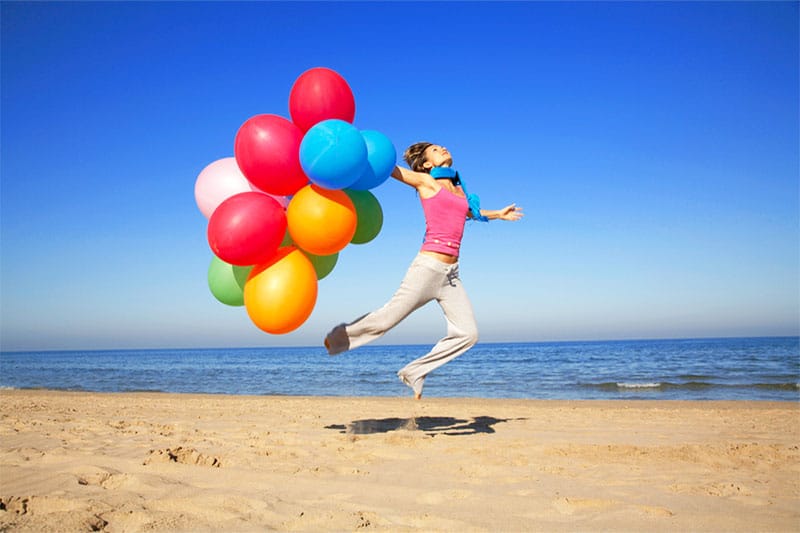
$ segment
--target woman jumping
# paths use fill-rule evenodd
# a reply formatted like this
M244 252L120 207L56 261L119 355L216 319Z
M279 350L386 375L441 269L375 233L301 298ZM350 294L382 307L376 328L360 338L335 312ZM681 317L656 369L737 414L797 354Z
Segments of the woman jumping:
M443 310L447 323L447 334L425 355L411 362L397 373L400 380L412 389L417 400L421 398L425 378L432 371L467 351L478 341L478 331L471 304L459 277L458 263L459 251L466 219L518 221L523 216L522 209L512 204L499 210L481 210L477 196L468 194L457 172L452 169L452 156L445 147L427 142L420 142L409 147L403 156L411 170L395 166L392 177L416 189L421 201L426 223L426 232L421 250L411 264L398 290L384 306L348 324L339 324L328 333L324 344L329 354L333 355L359 347L382 336L414 311L432 300L436 300Z

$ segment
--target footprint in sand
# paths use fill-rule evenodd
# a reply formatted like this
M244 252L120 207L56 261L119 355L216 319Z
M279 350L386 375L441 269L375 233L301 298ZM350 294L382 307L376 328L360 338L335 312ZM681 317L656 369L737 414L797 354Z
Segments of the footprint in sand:
M205 455L192 448L184 448L179 446L175 448L170 448L158 450L151 450L148 458L144 461L143 465L148 465L152 463L167 462L173 462L192 465L208 466L217 468L221 466L219 458Z
M12 513L18 516L29 515L39 517L45 515L53 518L44 521L45 526L39 527L26 526L32 530L75 531L103 531L109 523L99 515L95 509L86 507L85 503L71 499L56 497L0 497L0 510L4 513ZM24 525L11 521L10 523L3 517L1 530L6 532L6 526L13 530L15 526L20 526L20 529L28 529Z
M90 485L99 486L105 489L117 489L131 484L133 479L129 474L119 473L100 473L83 476L78 476L78 483L81 485Z
M471 496L473 493L468 490L461 490L453 489L455 490L429 492L421 494L416 498L417 504L438 505L456 499L465 499Z
M10 497L0 497L0 510L13 513L19 515L25 515L28 511L29 498L12 496Z
M649 506L641 505L637 506L638 510L646 514L651 516L662 517L670 517L674 515L672 511L666 508L662 507Z
M14 496L0 498L0 510L20 515L33 514L75 513L85 510L85 503L71 498L65 498L57 496L43 496L15 497Z
M752 496L752 491L746 487L738 483L731 482L723 483L700 484L696 485L688 484L675 484L668 486L672 492L721 497L744 496Z
M570 515L585 511L608 509L614 507L619 506L620 502L614 500L575 498L565 498L556 499L552 504L560 514Z
M565 498L556 499L553 504L557 511L566 515L571 515L582 512L607 510L613 508L627 507L622 502L614 500L599 499L569 498ZM639 511L650 516L665 517L673 516L674 513L667 508L643 505L635 505L634 508Z

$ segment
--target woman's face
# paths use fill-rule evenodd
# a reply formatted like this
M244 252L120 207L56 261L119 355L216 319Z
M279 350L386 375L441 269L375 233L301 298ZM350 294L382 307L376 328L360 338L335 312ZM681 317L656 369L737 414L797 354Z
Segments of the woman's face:
M425 158L423 165L426 169L443 166L452 166L452 158L450 152L445 147L435 144L428 147L424 152Z

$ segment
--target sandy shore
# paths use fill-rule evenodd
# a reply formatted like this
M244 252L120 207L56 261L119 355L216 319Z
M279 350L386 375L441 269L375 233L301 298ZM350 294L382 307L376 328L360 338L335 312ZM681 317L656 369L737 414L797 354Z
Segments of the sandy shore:
M0 434L0 530L17 531L351 531L359 529L401 531L800 531L800 410L798 404L755 402L586 402L450 399L267 397L154 394L104 394L39 391L2 391Z

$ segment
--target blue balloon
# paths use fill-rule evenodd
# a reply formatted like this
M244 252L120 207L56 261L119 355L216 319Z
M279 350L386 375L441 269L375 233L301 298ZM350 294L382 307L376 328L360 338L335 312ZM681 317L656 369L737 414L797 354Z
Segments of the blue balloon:
M311 181L318 186L329 189L340 189L348 187L358 180L368 166L367 145L359 130L350 123L336 119L332 119L319 122L308 130L301 142L299 152L301 166Z
M388 137L377 131L371 130L365 130L361 132L367 147L367 153L368 165L364 172L359 179L347 188L358 190L365 190L374 188L383 183L391 174L395 167L397 157L395 148Z

